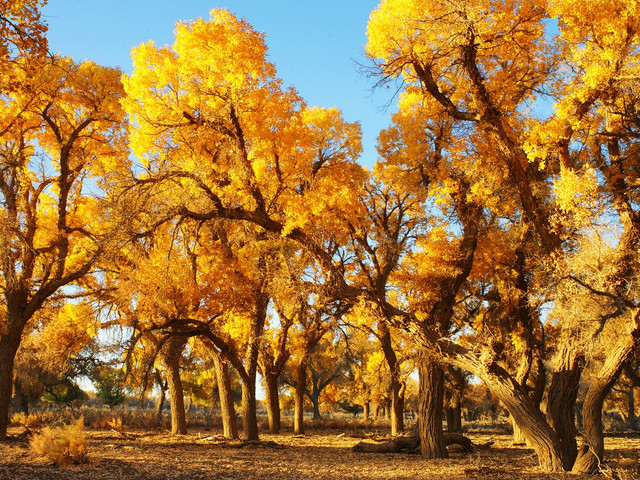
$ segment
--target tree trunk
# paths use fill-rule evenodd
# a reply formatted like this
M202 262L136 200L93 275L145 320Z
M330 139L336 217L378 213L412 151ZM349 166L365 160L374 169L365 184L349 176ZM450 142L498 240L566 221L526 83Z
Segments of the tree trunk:
M304 401L306 381L306 360L301 360L297 366L295 371L296 379L296 383L294 397L294 434L304 434Z
M499 398L520 428L536 453L541 470L546 473L559 472L565 471L563 464L563 456L560 442L556 434L546 421L544 416L523 388L496 362L487 359L485 355L467 352L463 354L456 351L456 355L448 355L448 361L452 364L470 372L482 380L490 391Z
M550 425L558 436L562 450L565 469L570 470L577 455L577 450L575 418L575 407L581 375L584 367L584 357L573 350L571 346L564 344L557 355L559 364L551 379L547 408L547 417Z
M155 373L156 382L158 385L160 390L158 402L156 415L158 427L162 428L163 422L163 413L164 405L166 397L166 393L168 386L167 382L163 382L162 377L160 371L156 368Z
M187 433L186 418L184 402L184 393L182 383L180 376L180 360L182 352L186 343L186 339L176 337L168 339L166 347L166 352L163 359L167 369L167 381L170 395L171 413L171 433L175 434L183 435Z
M432 359L425 358L419 363L419 433L421 453L424 458L448 458L442 430L442 416L444 392L444 373L441 366Z
M368 402L364 402L363 409L363 420L365 421L369 420L370 414L370 402L366 401Z
M218 391L223 429L223 434L225 438L231 439L235 439L239 438L235 409L232 393L229 369L228 365L225 360L221 358L217 355L213 355L216 372Z
M393 381L394 376L392 376L391 394L391 406L390 410L391 416L391 435L400 435L404 430L404 393L405 387L397 378Z
M272 434L279 434L281 429L281 415L279 399L278 384L278 375L265 375L265 391L267 402L267 408L269 428L269 432Z
M247 382L243 378L242 387L242 406L243 428L245 439L249 441L255 441L259 440L259 436L257 420L256 403L256 380L255 369Z
M524 433L512 416L510 414L510 422L512 426L513 432L513 445L526 445L526 437Z
M623 336L607 356L603 365L590 384L583 406L583 417L584 427L583 442L571 472L577 474L597 472L604 456L604 440L602 422L602 409L604 401L618 377L625 363L639 342L640 334L638 323L639 312L634 312L634 319L636 323L636 329L631 333Z
M454 413L454 428L453 432L461 432L462 430L462 409L459 403L458 405L457 405L453 407Z
M0 336L0 441L5 441L9 420L9 411L13 388L13 372L15 357L20 341L20 335L13 335L9 332Z

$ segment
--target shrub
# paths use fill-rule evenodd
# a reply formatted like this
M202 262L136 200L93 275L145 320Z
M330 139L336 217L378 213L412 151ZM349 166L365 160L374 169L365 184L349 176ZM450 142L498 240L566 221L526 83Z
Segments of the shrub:
M34 436L31 441L31 447L34 452L49 459L58 465L77 464L82 463L86 461L86 441L84 433L84 422L82 416L72 424L54 428L50 427L46 427L39 433Z

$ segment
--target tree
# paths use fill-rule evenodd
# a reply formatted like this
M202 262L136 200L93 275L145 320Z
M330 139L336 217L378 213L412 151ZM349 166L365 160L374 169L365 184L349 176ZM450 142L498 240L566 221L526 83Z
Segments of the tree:
M97 369L94 373L94 384L96 387L96 396L102 400L103 404L112 408L123 403L126 399L123 387L123 370L105 365Z
M118 71L90 63L76 64L67 59L57 58L41 63L36 73L32 72L29 92L3 96L3 122L13 115L0 139L0 188L2 207L0 223L0 246L3 258L1 283L3 316L0 325L0 438L5 439L14 362L27 322L63 287L80 281L93 271L100 255L106 250L118 230L118 217L105 215L105 204L100 199L111 176L128 166L127 153L123 135L124 117L119 102L122 90ZM87 188L94 190L95 196L87 196ZM109 218L117 224L109 224L103 218Z

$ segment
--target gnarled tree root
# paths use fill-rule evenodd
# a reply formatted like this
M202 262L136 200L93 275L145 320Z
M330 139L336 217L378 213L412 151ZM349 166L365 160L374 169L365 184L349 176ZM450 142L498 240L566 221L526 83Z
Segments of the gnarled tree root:
M399 437L387 442L375 444L368 442L360 442L353 447L353 451L368 453L420 453L420 440L418 436L411 436L407 437ZM445 445L460 445L468 453L473 452L474 446L470 439L462 434L447 432L443 434ZM492 443L481 445L486 448Z

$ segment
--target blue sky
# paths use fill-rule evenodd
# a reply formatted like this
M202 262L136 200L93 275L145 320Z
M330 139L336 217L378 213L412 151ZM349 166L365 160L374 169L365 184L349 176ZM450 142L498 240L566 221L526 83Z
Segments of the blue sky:
M226 1L192 0L171 1L157 0L50 0L42 13L49 26L50 49L78 60L89 59L103 65L118 66L128 73L131 69L130 51L133 46L151 40L160 45L173 43L173 29L176 21L209 17L209 11L214 8L226 8L239 17L245 17L256 30L265 32L270 59L276 66L285 84L294 86L310 105L341 108L347 121L358 121L362 124L364 152L362 164L372 165L376 159L375 142L380 130L388 125L391 111L384 106L392 99L392 90L379 90L372 95L373 80L360 74L356 63L365 63L364 48L366 41L366 27L369 14L379 3L375 0L325 0L321 2L305 2L277 0L230 0Z

